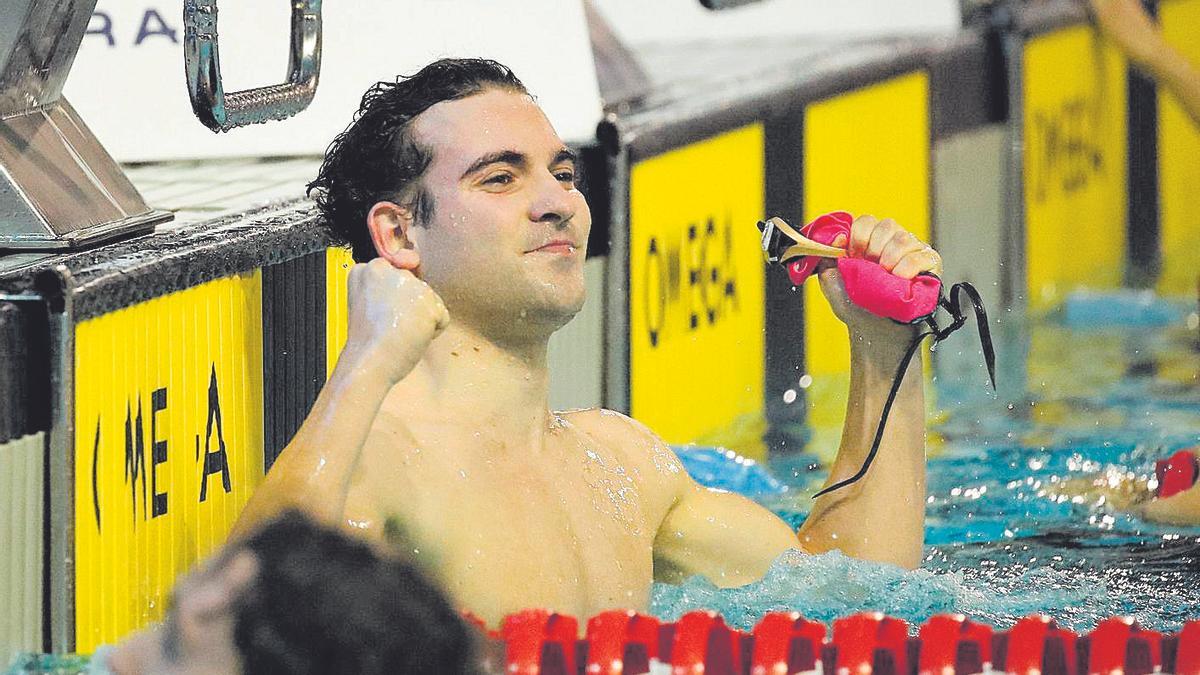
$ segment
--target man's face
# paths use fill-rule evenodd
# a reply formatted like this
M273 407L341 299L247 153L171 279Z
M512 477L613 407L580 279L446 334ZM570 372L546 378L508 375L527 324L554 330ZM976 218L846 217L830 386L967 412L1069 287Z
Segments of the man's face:
M421 181L434 204L431 222L409 229L409 236L420 256L422 277L443 297L455 321L465 320L492 333L498 330L522 336L547 334L565 324L581 308L584 298L583 265L591 217L586 201L575 186L576 160L556 133L541 110L528 95L492 88L479 94L434 105L412 123L415 140L430 150L433 158Z
M132 635L113 649L104 665L112 675L236 675L242 673L241 660L234 643L235 616L233 609L233 600L245 590L257 574L257 559L246 550L236 550L204 564L176 585L165 621Z

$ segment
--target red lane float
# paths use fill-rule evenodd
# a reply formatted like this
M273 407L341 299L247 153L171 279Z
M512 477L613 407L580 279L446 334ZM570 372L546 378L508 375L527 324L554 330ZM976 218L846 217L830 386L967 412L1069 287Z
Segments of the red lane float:
M651 660L657 660L660 623L657 619L630 611L613 610L601 613L588 620L585 639L587 644L586 658L580 660L586 664L586 672L590 675L622 675L626 673L644 673L649 671Z
M992 666L993 629L989 626L968 621L964 615L939 615L930 618L919 630L918 637L920 647L918 669L919 675L952 675L956 673L970 673L983 672Z
M878 672L882 675L908 675L907 642L908 625L905 621L885 616L881 613L862 613L835 620L833 628L833 656L831 660L838 673L847 672L853 675L859 675Z
M1147 675L1156 671L1161 672L1163 634L1141 629L1133 619L1113 617L1102 621L1088 636L1087 671L1105 674L1119 672L1129 675Z
M515 675L573 675L577 674L576 661L576 643L578 635L578 621L573 617L550 612L546 610L532 609L509 615L502 621L500 635L506 647L506 671Z
M1129 618L1114 617L1100 622L1091 632L1082 636L1058 627L1050 617L1030 615L1003 632L956 614L930 617L910 638L907 622L878 613L862 613L834 620L830 636L824 624L806 619L799 612L766 614L749 634L732 628L715 612L693 610L671 624L631 611L607 611L588 619L582 640L577 619L543 610L527 610L505 617L498 631L487 632L483 622L467 614L468 622L484 630L489 640L502 650L505 672L517 675L790 675L800 673L834 675L974 675L978 673L1015 673L1019 675L1200 675L1200 620L1187 622L1178 634L1166 634L1145 629Z
M684 615L676 622L670 656L673 675L734 675L746 672L742 660L742 633L728 627L720 615L710 611L693 611Z
M783 675L816 671L820 662L827 629L823 624L805 619L797 612L785 613L771 613L764 616L752 631L753 643L751 662L751 675Z
M1055 622L1048 617L1039 615L1021 619L1008 631L1000 635L995 644L996 657L993 666L998 670L1025 675L1079 675L1076 643L1077 637L1074 633L1057 628Z

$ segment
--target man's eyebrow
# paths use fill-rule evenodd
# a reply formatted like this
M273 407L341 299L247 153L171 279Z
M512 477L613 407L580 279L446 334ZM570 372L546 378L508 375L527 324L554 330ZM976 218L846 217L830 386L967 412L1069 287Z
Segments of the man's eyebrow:
M518 167L523 167L528 164L526 155L514 150L503 150L484 155L471 164L463 174L463 179L478 171L492 164L503 163L511 164Z
M562 162L569 161L576 164L578 163L578 154L575 152L567 148L562 148L555 156L553 164L557 164Z

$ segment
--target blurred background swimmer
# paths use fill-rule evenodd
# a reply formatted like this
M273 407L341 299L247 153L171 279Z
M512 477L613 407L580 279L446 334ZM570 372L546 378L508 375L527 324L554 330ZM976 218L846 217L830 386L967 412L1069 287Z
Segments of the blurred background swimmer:
M1049 492L1132 513L1149 521L1172 525L1189 526L1200 526L1200 446L1178 450L1168 458L1157 460L1154 479L1143 478L1127 471L1112 469L1091 476L1068 480L1053 486Z
M1173 525L1190 526L1200 525L1200 486L1196 483L1200 472L1200 446L1179 450L1167 459L1158 459L1154 479L1142 477L1132 472L1115 468L1087 477L1072 479L1056 484L1049 492L1107 506L1115 510L1129 512L1150 521ZM1174 96L1195 125L1200 128L1200 69L1169 44L1156 22L1139 0L1087 0L1091 14L1100 31L1129 58L1131 63Z
M1174 95L1195 124L1200 128L1200 70L1167 42L1160 29L1139 0L1089 0L1091 11L1099 28L1137 67Z
M139 632L114 647L99 649L87 672L96 675L238 674L275 675L466 674L480 672L471 632L440 591L408 561L321 525L294 511L280 515L208 560L176 585L165 620Z

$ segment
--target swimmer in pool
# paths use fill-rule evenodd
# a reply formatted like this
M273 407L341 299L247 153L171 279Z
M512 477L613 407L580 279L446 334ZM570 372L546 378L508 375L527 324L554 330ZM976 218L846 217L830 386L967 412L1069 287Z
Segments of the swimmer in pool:
M921 560L925 495L924 392L916 359L897 397L875 465L861 481L818 499L799 533L765 509L740 496L702 488L691 480L667 445L649 429L622 414L596 409L552 413L548 406L547 340L579 311L584 301L583 263L592 214L576 185L577 161L515 75L501 65L485 60L442 60L397 83L381 83L368 90L354 123L332 143L312 189L334 234L348 242L358 263L350 271L348 342L310 414L246 507L238 530L289 507L380 539L388 522L402 522L412 555L424 562L463 607L492 622L519 608L542 607L585 617L614 606L646 610L652 580L677 582L698 573L725 587L758 580L779 555L790 549L819 552L837 549L853 556L914 568ZM915 329L870 314L850 304L835 266L819 273L823 291L849 332L852 370L846 424L828 484L853 476L863 463L896 371ZM861 216L835 244L907 278L941 268L939 254L893 221ZM862 159L863 177L869 179L872 160Z
M1049 490L1054 494L1082 498L1088 502L1103 503L1115 510L1129 512L1146 520L1170 525L1189 526L1200 526L1200 446L1178 450L1168 458L1157 461L1154 482L1121 472L1105 472L1092 476L1065 481Z

